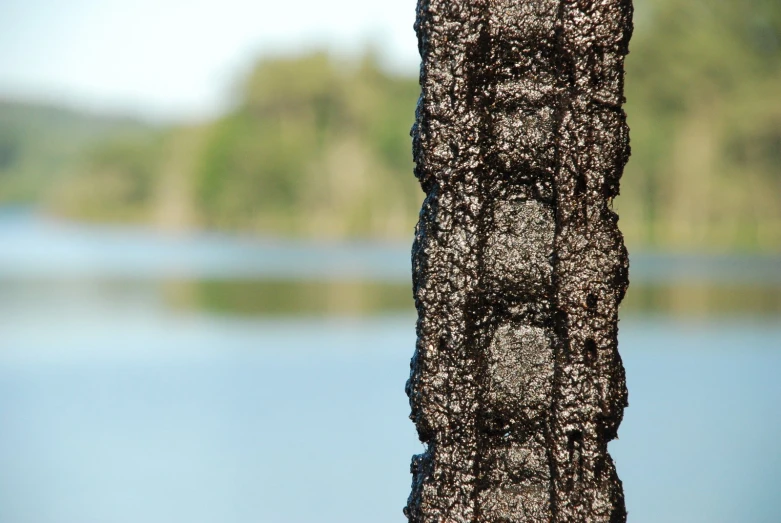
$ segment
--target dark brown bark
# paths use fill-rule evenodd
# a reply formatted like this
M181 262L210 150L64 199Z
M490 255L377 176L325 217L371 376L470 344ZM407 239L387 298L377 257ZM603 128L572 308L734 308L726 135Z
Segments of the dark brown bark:
M617 310L627 285L627 256L610 202L618 193L619 179L629 154L628 131L623 110L623 65L631 32L632 0L577 1L557 0L419 0L416 26L422 60L420 99L413 133L416 174L426 194L413 247L413 280L418 319L418 339L407 388L415 424L427 452L412 459L413 487L405 512L410 522L623 522L626 518L621 485L606 446L615 436L627 402L624 372L617 348Z

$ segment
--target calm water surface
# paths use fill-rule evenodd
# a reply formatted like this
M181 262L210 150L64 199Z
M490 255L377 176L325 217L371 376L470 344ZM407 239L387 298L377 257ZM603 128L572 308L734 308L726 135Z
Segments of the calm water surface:
M366 245L310 247L212 235L176 239L136 230L85 227L48 222L17 213L0 217L0 523L340 522L403 522L402 507L410 488L409 457L423 449L414 434L403 389L414 344L414 316L407 301L403 249ZM622 312L620 341L630 389L630 407L611 450L624 483L631 522L781 522L781 453L777 443L781 437L781 333L773 259L733 262L721 260L704 272L712 281L734 275L719 292L707 291L692 303L673 310L659 304L678 303L674 293L628 296L643 305ZM688 261L673 264L671 280L688 281ZM356 276L372 282L333 285L324 281ZM723 302L743 301L740 308L708 305L717 294ZM760 279L759 289L745 291L745 284ZM267 280L269 273L285 281L284 285Z

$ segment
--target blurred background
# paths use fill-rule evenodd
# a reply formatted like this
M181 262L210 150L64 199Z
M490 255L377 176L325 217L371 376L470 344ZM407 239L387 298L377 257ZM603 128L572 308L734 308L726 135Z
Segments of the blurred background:
M409 456L420 451L403 390L415 341L409 253L422 193L412 173L409 131L418 94L414 2L191 0L10 0L0 3L0 523L224 522L400 522L410 485ZM620 343L629 382L630 406L611 450L624 483L630 522L781 522L781 453L777 444L781 431L781 4L777 0L638 0L625 86L633 152L615 203L630 252L632 284L621 310Z

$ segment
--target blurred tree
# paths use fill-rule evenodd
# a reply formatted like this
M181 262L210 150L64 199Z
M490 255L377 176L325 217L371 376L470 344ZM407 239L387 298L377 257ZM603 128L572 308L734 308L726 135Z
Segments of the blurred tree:
M781 91L781 3L770 0L646 0L638 7L645 20L639 20L627 64L627 111L632 131L633 156L623 180L623 194L617 201L628 243L634 246L683 249L700 248L722 249L749 248L776 249L781 242L781 104L777 94Z
M273 233L327 236L361 235L366 236L398 236L411 234L420 195L407 178L412 169L409 134L418 88L414 80L389 76L380 69L374 56L367 54L359 64L338 64L324 52L291 59L271 59L260 62L245 84L244 101L235 111L218 122L205 149L197 173L197 205L204 223L210 226L238 227Z
M42 201L46 193L75 171L82 171L81 166L83 155L99 143L121 137L138 137L149 133L151 127L128 119L87 114L50 106L0 100L0 202L16 202L25 203Z
M51 204L58 212L85 219L120 221L141 221L149 218L149 205L155 194L163 143L158 135L144 135L140 137L122 137L104 143L88 152L83 162L83 171L79 176L65 179L58 190L57 199Z

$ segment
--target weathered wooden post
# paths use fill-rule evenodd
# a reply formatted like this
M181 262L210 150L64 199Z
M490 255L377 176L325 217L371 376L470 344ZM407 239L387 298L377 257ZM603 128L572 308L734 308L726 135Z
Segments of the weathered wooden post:
M618 194L619 180L629 154L628 131L623 110L623 64L631 34L632 0L419 0L416 25L422 62L420 99L413 133L416 174L426 194L413 247L413 280L418 319L418 340L407 387L413 418L426 451L412 459L413 484L405 514L414 523L623 522L626 518L622 488L606 446L615 436L627 402L624 372L617 348L617 311L627 286L627 256L610 202Z

